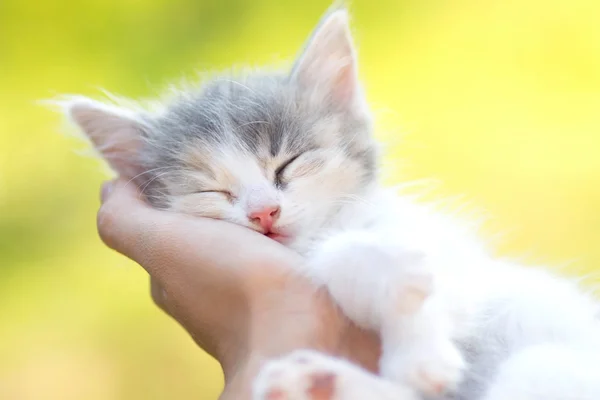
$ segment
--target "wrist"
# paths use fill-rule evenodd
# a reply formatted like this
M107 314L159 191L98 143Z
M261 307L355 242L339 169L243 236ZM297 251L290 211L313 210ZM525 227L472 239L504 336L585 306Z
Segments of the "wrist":
M254 378L260 370L260 365L254 357L248 357L247 359L238 361L235 365L231 365L226 368L223 366L225 384L224 389L219 398L219 400L250 400L252 397L252 383Z
M345 326L345 319L333 304L326 293L322 291L315 291L312 286L305 287L296 280L291 288L284 284L277 289L285 292L285 295L274 293L271 287L271 296L262 296L251 303L249 323L243 343L233 347L234 351L219 356L225 379L225 388L219 400L234 400L251 399L252 382L264 364L271 359L283 356L297 349L312 349L334 355L342 354L341 341L346 339L343 333ZM277 300L277 305L271 302ZM281 304L282 298L285 303Z
M289 342L289 346L270 346L265 349L256 349L247 353L246 357L238 359L235 363L224 366L225 386L219 400L251 400L254 380L263 366L271 359L281 356L300 348L311 348L338 357L346 359L372 372L377 372L380 353L380 344L377 335L353 327L339 334L338 340L323 341L321 337L316 337L313 342L304 341L304 346Z
M314 292L312 288L313 296L307 296L305 291L300 299L294 295L295 291L290 291L286 297L296 307L265 307L265 303L253 311L252 325L246 343L238 348L245 348L244 352L237 351L235 357L221 359L225 378L225 389L220 400L234 400L251 399L252 382L262 367L268 360L282 356L298 349L313 349L337 357L344 358L373 372L377 372L380 353L380 343L377 334L359 329L346 318L342 314L325 291ZM277 315L281 309L285 310L285 315Z

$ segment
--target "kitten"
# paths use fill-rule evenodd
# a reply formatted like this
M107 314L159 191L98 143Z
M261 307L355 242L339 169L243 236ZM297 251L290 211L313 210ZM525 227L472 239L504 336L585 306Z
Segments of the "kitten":
M600 354L600 326L595 316L599 306L575 286L540 269L524 268L491 257L471 233L447 218L382 188L378 181L376 144L372 136L371 117L357 77L357 61L345 9L335 8L324 16L291 70L286 73L251 72L214 78L198 88L185 88L152 112L137 107L105 104L78 96L62 102L69 117L89 138L112 168L141 187L153 206L176 212L230 221L262 233L306 256L305 275L327 288L345 313L360 326L380 332L382 340L381 378L343 361L311 351L301 351L267 364L255 381L254 399L415 399L425 397L495 400L600 399L600 369L595 362Z

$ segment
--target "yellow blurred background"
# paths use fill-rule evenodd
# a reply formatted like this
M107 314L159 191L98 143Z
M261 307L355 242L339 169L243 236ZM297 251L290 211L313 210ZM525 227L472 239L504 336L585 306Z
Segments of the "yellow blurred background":
M235 64L277 64L294 56L330 2L326 0L285 1L281 0L59 0L55 1L1 0L0 9L0 398L9 400L70 399L217 399L223 381L217 364L201 352L183 330L153 306L149 298L146 277L139 267L104 247L96 235L95 224L100 182L106 178L97 162L74 154L82 146L60 135L61 117L34 103L61 93L100 94L98 87L130 97L151 96L181 76L194 76L195 70L218 69ZM600 265L600 6L598 0L353 0L351 7L362 75L369 98L379 118L379 137L389 145L390 182L423 178L439 180L433 195L458 195L491 215L485 232L502 232L496 252L559 266L572 262L566 271L577 274L593 273Z

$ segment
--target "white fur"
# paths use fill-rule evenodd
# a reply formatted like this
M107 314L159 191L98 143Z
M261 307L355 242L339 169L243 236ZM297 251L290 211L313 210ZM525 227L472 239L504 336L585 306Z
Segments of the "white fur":
M600 399L600 325L597 319L598 303L570 281L541 268L526 267L490 257L480 242L464 228L444 216L401 197L395 198L382 190L374 190L367 202L358 203L338 216L335 233L312 253L310 275L318 282L326 285L347 315L361 325L379 330L383 339L382 375L431 395L441 389L451 389L457 383L456 398L472 400L493 400ZM288 368L293 379L302 380L315 369L327 369L338 377L335 399L354 399L353 390L342 386L359 384L373 388L361 398L388 399L380 392L378 379L364 371L351 371L334 359L318 358L310 371L294 367L291 359L275 362ZM281 385L278 381L261 374L256 385ZM298 386L291 383L283 386L290 389L290 398L309 398L296 393ZM463 362L461 353L470 364L461 382ZM395 397L400 400L412 398L407 391ZM440 399L451 395L439 392Z

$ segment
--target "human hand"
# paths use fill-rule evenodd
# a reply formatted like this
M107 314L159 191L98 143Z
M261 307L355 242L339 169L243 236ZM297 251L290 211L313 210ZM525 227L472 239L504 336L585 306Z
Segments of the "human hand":
M374 334L362 331L348 321L339 311L326 292L316 289L312 283L293 272L302 268L303 259L299 255L280 244L254 231L226 222L203 218L196 218L153 209L143 201L135 186L120 180L103 186L102 203L97 219L99 234L106 245L140 264L151 276L151 295L156 304L181 324L201 347L220 362L225 375L225 390L221 399L249 399L251 381L264 361L301 348L310 348L348 359L375 372L379 355L379 340Z

